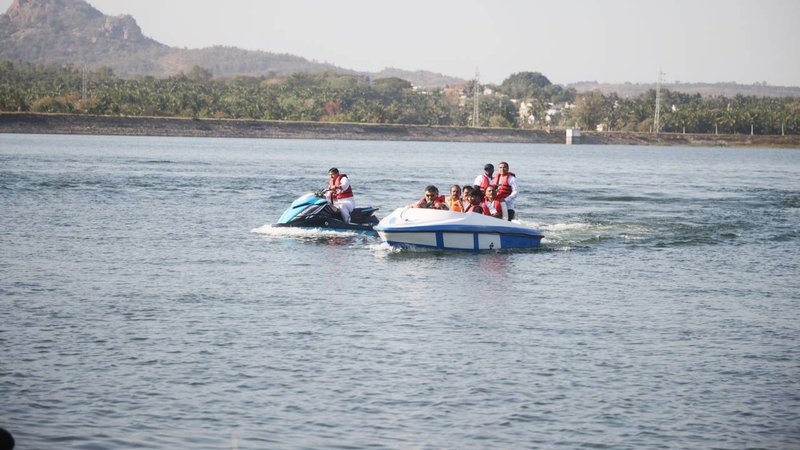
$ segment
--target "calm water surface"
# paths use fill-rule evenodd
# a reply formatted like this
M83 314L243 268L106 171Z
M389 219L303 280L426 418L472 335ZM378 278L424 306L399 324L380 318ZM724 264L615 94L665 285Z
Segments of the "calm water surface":
M19 449L256 448L647 448L800 449L800 150L533 145L0 135L0 425L15 434ZM274 229L270 226L295 196L325 186L327 169L335 165L352 178L358 204L380 206L380 217L418 198L426 184L470 183L486 162L509 161L523 191L515 209L523 223L541 228L547 237L538 251L476 254L393 250L372 237L341 233Z

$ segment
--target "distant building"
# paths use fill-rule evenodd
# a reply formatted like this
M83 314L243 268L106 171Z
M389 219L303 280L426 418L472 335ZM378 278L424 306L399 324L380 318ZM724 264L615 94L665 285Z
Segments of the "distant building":
M533 114L533 103L529 101L523 101L511 100L515 102L519 102L518 115L520 124L526 124L531 125L535 124L536 120L535 116Z

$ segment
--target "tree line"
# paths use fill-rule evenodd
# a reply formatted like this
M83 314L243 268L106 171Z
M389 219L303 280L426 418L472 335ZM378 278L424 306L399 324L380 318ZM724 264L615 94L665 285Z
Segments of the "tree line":
M0 111L140 116L372 123L452 126L472 126L475 83L426 91L416 89L407 81L397 78L370 79L366 76L333 73L250 76L216 78L206 69L196 66L189 72L163 78L152 77L120 78L107 68L88 70L76 65L42 65L4 61L0 65ZM539 72L521 72L510 76L499 85L479 85L479 126L536 128L576 126L590 130L601 124L608 130L654 132L655 90L629 99L614 94L604 95L598 91L583 93L554 84ZM796 134L800 131L800 98L773 98L738 95L732 98L710 97L662 91L659 132L715 133ZM526 104L526 116L520 116L520 103Z

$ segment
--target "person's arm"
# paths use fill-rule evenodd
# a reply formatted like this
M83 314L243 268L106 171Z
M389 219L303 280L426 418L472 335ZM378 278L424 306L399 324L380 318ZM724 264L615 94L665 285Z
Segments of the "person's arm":
M409 208L422 208L426 201L424 196L423 198L422 198L416 202L412 203L407 206Z
M349 178L345 176L340 179L340 184L339 191L342 192L347 190L350 186Z
M517 198L518 192L516 177L511 175L508 179L508 183L512 190L511 194L508 195L505 199L506 201L510 199L513 203L513 200Z
M502 219L503 217L504 208L505 208L504 202L500 201L496 201L495 204L496 210L492 217L494 217Z

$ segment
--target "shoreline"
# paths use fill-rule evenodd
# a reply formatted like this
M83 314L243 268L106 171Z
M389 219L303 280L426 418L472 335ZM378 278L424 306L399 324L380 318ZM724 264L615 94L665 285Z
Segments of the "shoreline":
M528 143L565 144L565 130L552 131L502 128L482 128L412 125L274 121L226 119L198 119L163 117L103 116L68 114L0 113L0 133L150 136L250 138L365 140L512 143ZM763 147L800 148L800 135L781 136L775 135L723 135L668 133L607 132L581 131L580 143L572 145L639 145L729 147Z

